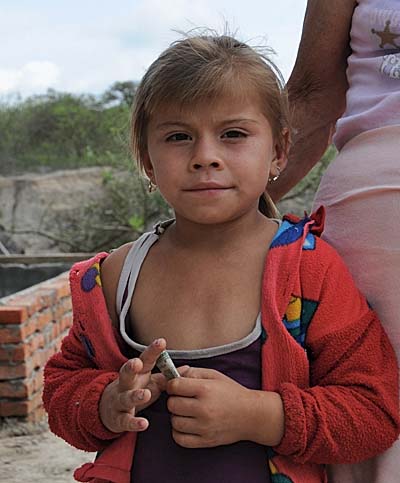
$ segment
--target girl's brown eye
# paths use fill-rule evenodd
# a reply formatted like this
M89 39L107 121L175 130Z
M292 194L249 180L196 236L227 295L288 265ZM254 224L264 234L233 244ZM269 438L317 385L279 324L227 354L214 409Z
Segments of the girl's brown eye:
M167 141L181 141L190 139L190 136L184 133L176 133L167 137Z
M236 130L232 130L225 132L223 135L223 137L230 138L235 138L246 137L246 134L240 131Z

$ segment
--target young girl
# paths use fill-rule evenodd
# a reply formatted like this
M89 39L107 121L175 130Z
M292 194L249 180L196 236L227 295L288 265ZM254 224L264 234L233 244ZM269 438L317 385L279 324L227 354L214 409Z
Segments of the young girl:
M134 242L75 265L70 273L75 322L60 351L48 362L45 372L44 400L52 430L75 447L100 452L97 460L74 472L79 481L128 483L179 482L325 483L325 463L356 462L388 449L399 433L397 366L395 356L381 325L356 287L336 252L318 237L322 230L323 211L300 220L290 216L279 222L265 189L285 167L289 140L288 111L283 87L271 63L248 46L228 36L203 35L177 41L151 65L138 88L132 119L132 150L150 180L150 188L156 185L173 209L176 216ZM156 359L167 346L181 376L169 381L155 369Z

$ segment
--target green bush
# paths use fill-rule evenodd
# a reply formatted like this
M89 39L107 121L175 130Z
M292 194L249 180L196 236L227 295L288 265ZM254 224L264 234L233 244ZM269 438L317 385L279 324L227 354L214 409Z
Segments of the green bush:
M99 98L91 95L77 95L49 90L43 95L33 96L22 101L10 103L0 102L0 174L14 174L29 171L37 171L107 165L114 162L116 157L129 157L127 146L127 135L129 127L129 104L133 97L135 84L131 82L115 84Z

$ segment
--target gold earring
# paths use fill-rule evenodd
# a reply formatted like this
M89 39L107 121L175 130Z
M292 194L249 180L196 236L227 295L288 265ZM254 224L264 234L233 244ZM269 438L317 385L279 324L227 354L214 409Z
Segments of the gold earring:
M270 183L275 182L279 177L281 173L281 170L278 165L276 168L278 172L278 174L269 178L268 181Z
M148 192L151 193L157 189L157 186L154 184L153 184L151 180L149 180L148 187Z

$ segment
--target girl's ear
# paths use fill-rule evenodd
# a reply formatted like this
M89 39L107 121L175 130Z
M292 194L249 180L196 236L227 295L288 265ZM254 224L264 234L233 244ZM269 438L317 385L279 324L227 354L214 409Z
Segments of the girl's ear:
M147 150L143 153L142 158L142 162L143 168L147 176L151 182L151 183L156 184L155 180L154 171L148 151Z
M271 167L271 173L275 176L277 175L273 173L277 170L280 174L286 167L288 159L288 154L290 146L290 133L288 128L284 128L282 132L281 143L276 142L275 147L275 157L272 162Z

